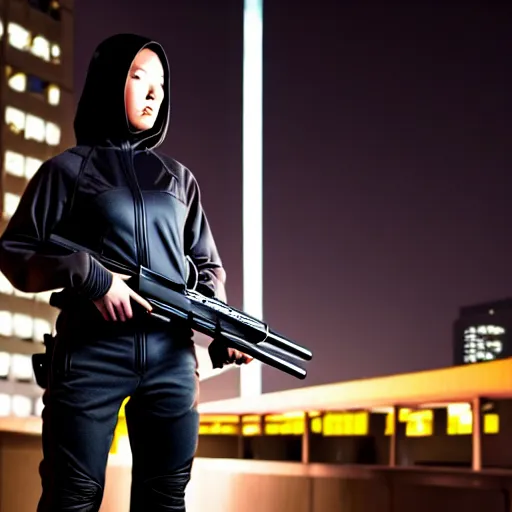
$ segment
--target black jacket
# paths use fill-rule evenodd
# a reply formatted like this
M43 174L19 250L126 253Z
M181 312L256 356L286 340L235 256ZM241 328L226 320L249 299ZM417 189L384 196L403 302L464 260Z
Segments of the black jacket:
M77 145L45 162L27 186L18 208L0 239L0 269L15 287L26 292L38 292L62 288L86 299L96 299L108 292L112 277L109 271L87 253L70 253L47 244L49 235L56 233L109 258L130 266L144 265L181 284L187 280L187 254L193 260L199 272L198 290L209 295L224 296L225 275L201 201L198 184L191 172L177 161L154 152L165 138L170 116L170 72L166 55L159 44L135 35L118 35L107 40L99 46L92 59L74 122ZM124 89L128 70L137 53L146 46L154 50L162 60L165 76L165 97L154 128L138 134L131 133L126 118L124 103Z

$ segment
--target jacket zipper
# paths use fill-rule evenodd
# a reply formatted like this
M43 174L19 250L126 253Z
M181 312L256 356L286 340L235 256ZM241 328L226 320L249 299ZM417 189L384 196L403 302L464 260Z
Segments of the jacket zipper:
M122 153L125 161L126 173L133 197L135 206L135 242L139 264L149 268L149 258L146 223L146 217L143 196L136 176L133 158L133 150L128 143L122 146ZM136 371L143 372L146 370L146 334L143 329L140 333L137 329L136 340L136 352L135 357Z

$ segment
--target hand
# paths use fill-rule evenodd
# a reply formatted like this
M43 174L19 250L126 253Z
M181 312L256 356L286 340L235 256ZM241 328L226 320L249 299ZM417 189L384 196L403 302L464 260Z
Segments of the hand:
M221 338L214 338L208 347L208 350L213 368L222 368L226 364L232 364L234 363L238 365L250 363L253 359L253 358L239 351L229 347L227 347L225 341Z
M106 321L110 320L115 321L119 320L124 321L133 317L133 313L131 303L131 299L133 299L145 308L148 312L152 312L152 306L143 298L131 289L125 282L130 276L125 275L112 272L113 276L111 287L105 295L93 302Z
M234 363L238 365L247 364L251 362L254 358L235 349L227 347L227 357L226 364L230 364Z

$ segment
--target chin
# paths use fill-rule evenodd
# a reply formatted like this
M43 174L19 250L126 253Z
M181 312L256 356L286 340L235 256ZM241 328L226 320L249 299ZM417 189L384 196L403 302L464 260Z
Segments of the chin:
M142 119L138 119L136 123L133 123L134 128L137 130L142 131L147 130L153 128L153 127L155 123L155 119L145 117L147 118Z

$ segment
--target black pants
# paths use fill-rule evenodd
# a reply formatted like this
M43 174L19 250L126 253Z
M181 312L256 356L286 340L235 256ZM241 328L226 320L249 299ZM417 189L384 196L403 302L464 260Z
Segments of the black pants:
M198 434L197 391L198 387L197 364L190 330L172 332L161 324L148 328L134 328L128 325L112 327L109 335L102 326L101 336L93 334L99 330L76 325L72 328L66 328L64 337L58 333L50 369L49 384L44 396L43 425L43 458L40 469L43 490L37 512L95 512L99 510L103 494L106 466L120 407L126 396L131 397L126 407L126 418L133 459L130 512L185 511L184 497L197 444Z

